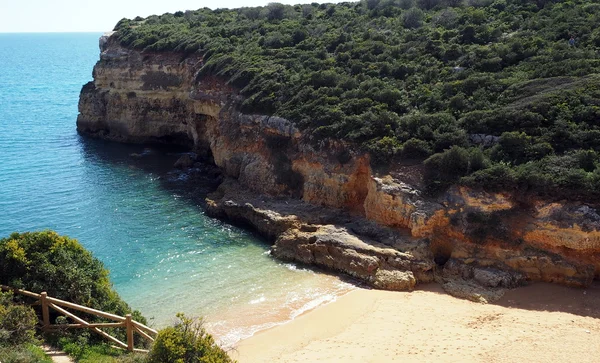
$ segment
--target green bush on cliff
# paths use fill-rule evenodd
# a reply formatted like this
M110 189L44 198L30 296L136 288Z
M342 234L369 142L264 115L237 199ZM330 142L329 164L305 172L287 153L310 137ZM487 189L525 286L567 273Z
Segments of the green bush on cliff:
M0 239L0 284L7 285L14 288L19 288L39 293L45 291L50 296L119 315L132 314L134 319L145 324L147 320L137 311L133 311L118 295L109 281L108 272L100 261L95 258L74 239L59 235L51 230L41 232L12 233L9 237ZM81 332L76 332L72 334L68 331L63 334L74 339L79 336ZM122 330L114 330L118 337L125 338ZM101 341L97 336L91 335L92 340ZM52 315L53 324L56 316Z
M121 315L131 313L131 309L118 295L111 285L107 271L101 262L75 240L52 231L14 233L6 238L0 239L0 283L9 286L28 290L39 293L45 290L50 296L105 311Z
M433 154L442 154L454 146L469 149L482 147L484 169L470 168L462 181L474 185L493 179L498 186L519 179L518 188L535 191L541 181L532 174L547 175L545 158L560 157L576 150L600 151L600 41L598 4L591 0L551 1L498 0L482 1L403 1L366 0L356 3L288 5L272 4L265 7L190 11L132 20L124 19L116 25L117 37L124 45L146 51L176 51L186 55L199 52L205 58L199 77L215 74L239 88L246 100L240 106L244 111L274 114L290 119L317 139L331 137L345 140L371 153L375 162L385 165L394 159L417 158L424 160ZM560 186L570 197L585 198L591 194L598 158L582 168L574 164L565 168L571 180L551 180L550 184ZM471 137L476 134L500 137L498 144L476 144ZM445 173L437 173L439 186L461 181L459 174L450 181Z

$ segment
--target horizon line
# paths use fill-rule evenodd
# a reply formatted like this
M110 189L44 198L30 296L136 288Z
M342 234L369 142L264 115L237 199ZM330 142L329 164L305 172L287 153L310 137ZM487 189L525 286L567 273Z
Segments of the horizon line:
M105 30L103 31L0 31L0 34L50 34L55 33L53 34L60 33L105 33L113 30Z

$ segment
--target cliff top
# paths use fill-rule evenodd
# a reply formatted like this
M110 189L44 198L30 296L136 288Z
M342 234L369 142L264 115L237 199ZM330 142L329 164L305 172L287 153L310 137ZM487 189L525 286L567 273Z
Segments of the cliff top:
M431 193L457 183L496 189L535 192L544 196L598 200L600 188L599 152L600 148L600 55L600 5L591 0L558 1L484 0L367 0L355 3L296 5L290 6L274 3L264 7L190 11L120 21L116 27L116 38L125 46L148 52L165 51L204 55L204 63L198 77L209 74L221 77L240 90L245 99L241 106L243 111L281 116L294 122L317 139L329 137L350 141L371 154L374 163L388 164L392 161L413 160L424 161L426 182Z

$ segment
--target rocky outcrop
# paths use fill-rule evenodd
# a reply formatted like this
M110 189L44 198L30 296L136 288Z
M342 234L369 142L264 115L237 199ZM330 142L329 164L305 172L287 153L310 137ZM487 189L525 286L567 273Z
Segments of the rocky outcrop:
M235 180L229 178L209 197L208 214L251 226L273 241L272 254L277 258L295 261L345 273L368 284L382 289L399 290L412 290L417 282L423 283L432 281L435 267L427 239L414 239L403 230L384 227L356 214L301 201L276 198L262 195L258 196Z
M437 199L423 197L417 182L401 173L377 174L371 169L369 155L355 151L343 142L333 140L313 141L289 121L280 117L240 113L242 99L237 90L216 77L202 74L203 58L199 55L142 52L121 47L112 36L101 39L101 57L94 69L94 81L84 86L81 93L77 129L84 134L123 142L176 144L188 147L200 157L212 160L228 178L208 201L209 213L252 226L273 241L272 255L343 272L379 288L394 289L412 289L416 283L433 281L435 271L443 279L459 278L492 288L511 287L529 281L548 281L584 287L600 276L600 217L593 205L566 202L552 203L536 200L517 201L513 195L454 188ZM181 160L182 167L193 160ZM481 142L489 142L485 134Z

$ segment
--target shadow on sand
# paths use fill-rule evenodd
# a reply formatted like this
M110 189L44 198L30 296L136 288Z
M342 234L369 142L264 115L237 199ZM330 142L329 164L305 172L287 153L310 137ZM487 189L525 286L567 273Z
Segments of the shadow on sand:
M595 281L589 288L575 288L555 284L538 282L529 285L507 290L504 296L491 304L513 309L520 309L524 310L567 313L584 317L590 317L596 319L600 319L600 281ZM435 283L422 285L417 287L417 290L441 294L447 294L439 284Z
M504 307L530 310L571 313L575 315L591 317L596 319L600 319L600 281L595 281L589 288L574 288L547 283L536 283L523 287L508 291L500 300L494 303Z

